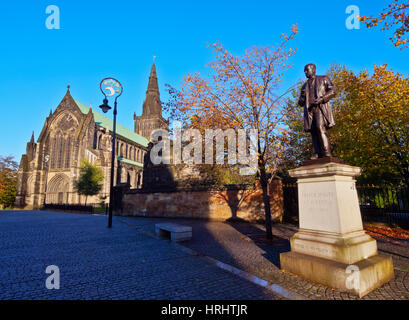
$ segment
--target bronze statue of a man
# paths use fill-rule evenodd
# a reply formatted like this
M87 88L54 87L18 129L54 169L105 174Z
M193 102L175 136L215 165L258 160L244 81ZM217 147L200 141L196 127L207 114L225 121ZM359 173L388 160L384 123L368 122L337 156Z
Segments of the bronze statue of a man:
M304 130L311 133L314 150L314 156L310 159L314 159L331 156L330 145L328 135L326 130L334 126L335 124L330 103L329 104L330 99L334 98L336 94L335 88L328 76L316 76L316 66L313 64L307 64L304 69L305 74L308 79L301 89L301 93L298 104L304 107Z

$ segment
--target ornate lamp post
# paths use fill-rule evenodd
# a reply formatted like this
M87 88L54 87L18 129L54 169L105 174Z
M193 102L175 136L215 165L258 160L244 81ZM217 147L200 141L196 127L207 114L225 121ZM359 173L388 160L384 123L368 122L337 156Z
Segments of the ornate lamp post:
M100 88L105 97L103 103L100 107L104 113L108 112L111 108L108 104L108 97L112 97L116 95L114 102L114 106L113 115L114 115L113 122L113 130L112 149L111 164L110 187L109 209L108 220L108 228L112 227L113 198L114 167L115 163L115 151L116 129L117 101L117 98L122 94L123 90L121 83L117 80L113 78L104 78L100 84Z

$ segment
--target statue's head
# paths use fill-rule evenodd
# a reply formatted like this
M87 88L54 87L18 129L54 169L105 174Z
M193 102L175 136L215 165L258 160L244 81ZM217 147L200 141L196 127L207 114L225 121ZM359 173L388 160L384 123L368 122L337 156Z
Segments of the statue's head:
M315 77L316 72L316 68L315 64L309 63L311 64L308 64L304 67L304 71L307 78L309 79Z

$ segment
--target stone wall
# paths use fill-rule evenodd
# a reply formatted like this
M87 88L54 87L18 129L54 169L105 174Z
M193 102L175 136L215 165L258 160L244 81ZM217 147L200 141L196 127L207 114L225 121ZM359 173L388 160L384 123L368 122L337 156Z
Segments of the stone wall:
M254 188L224 188L219 190L211 189L203 189L199 190L187 189L180 189L167 192L145 192L142 190L131 190L122 195L122 209L115 214L126 216L165 217L190 218L196 218L218 220L225 220L237 218L252 222L264 220L264 206L261 186L257 182ZM269 186L269 190L272 216L274 220L282 220L283 212L283 193L281 180L275 179Z

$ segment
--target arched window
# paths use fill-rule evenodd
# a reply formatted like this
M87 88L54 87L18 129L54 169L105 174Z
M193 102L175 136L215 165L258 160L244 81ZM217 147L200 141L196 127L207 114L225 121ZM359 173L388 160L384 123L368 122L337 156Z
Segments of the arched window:
M101 134L98 139L98 144L97 148L101 150L102 148L102 134Z
M140 172L138 172L137 177L136 187L139 188L140 188L141 184L141 176Z
M97 144L98 140L98 133L96 129L94 130L93 145L93 149L97 149L98 148Z
M71 152L71 137L68 137L67 141L66 142L65 159L65 168L70 168Z
M50 163L50 169L66 169L70 168L71 164L72 140L70 136L64 138L61 133L57 133L57 135L51 138Z
M57 145L57 168L63 168L64 148L64 142L65 142L63 138L61 137L59 137Z
M54 136L51 140L51 151L50 162L50 166L53 170L55 168L56 164L56 154L57 144L57 140Z
M30 175L28 179L27 178L26 190L26 194L28 195L32 195L30 194L34 193L34 186L33 179L33 175Z

